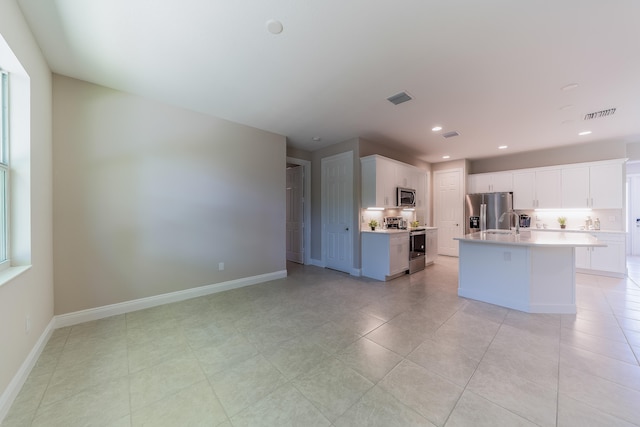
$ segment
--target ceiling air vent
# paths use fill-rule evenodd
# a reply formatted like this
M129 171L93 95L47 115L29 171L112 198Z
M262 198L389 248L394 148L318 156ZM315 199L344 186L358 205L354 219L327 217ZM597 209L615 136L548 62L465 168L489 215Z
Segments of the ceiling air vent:
M394 95L386 99L395 105L397 105L408 101L413 99L408 93L404 92L400 92L400 93Z
M443 134L441 135L445 138L450 138L455 137L460 135L459 132L455 131L451 131Z
M584 119L585 121L603 117L611 116L612 115L616 112L616 108L611 108L609 109L585 114Z

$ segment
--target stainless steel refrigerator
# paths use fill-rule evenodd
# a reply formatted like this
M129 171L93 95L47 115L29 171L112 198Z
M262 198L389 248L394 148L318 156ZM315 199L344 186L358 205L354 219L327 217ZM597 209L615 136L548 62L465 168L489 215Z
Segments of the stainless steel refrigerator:
M486 229L509 229L515 226L515 215L506 215L501 223L499 220L501 215L506 212L513 210L513 192L499 192L495 193L479 193L466 195L465 210L465 235Z

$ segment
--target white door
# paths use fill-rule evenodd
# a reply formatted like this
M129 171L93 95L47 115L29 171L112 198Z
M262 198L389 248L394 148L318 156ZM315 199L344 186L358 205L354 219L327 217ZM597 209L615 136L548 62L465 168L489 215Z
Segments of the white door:
M463 226L462 169L455 169L446 171L436 171L434 182L435 204L434 210L435 216L435 225L438 229L438 254L452 256L458 256L458 242L453 238L462 236Z
M287 260L299 263L304 263L304 240L303 227L304 223L303 218L303 183L304 175L302 166L286 168L286 248Z
M353 235L354 231L353 222L353 152L348 152L322 159L322 213L323 235L322 243L323 247L324 263L326 267L337 270L351 273L353 262Z
M628 228L629 232L628 236L629 242L628 247L632 256L640 256L640 175L628 176L627 183L628 213L629 221Z

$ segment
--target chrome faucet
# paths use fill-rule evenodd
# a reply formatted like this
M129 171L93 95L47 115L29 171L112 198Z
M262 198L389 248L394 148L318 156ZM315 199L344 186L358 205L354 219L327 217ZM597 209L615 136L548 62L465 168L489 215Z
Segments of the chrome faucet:
M516 219L516 234L519 235L520 233L520 227L519 225L520 221L520 217L518 213L513 210L510 210L500 215L499 222L502 223L504 219L508 214L509 218L510 218L512 214L515 215Z

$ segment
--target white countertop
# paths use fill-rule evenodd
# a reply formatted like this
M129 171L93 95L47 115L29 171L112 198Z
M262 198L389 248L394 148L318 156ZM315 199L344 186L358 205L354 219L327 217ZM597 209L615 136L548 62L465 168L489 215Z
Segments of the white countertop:
M370 229L366 229L362 228L360 232L367 233L386 234L390 234L409 233L409 229L390 229L376 228L374 232L369 228Z
M605 229L597 230L590 230L575 228L559 229L561 228L536 228L532 227L530 228L521 228L521 231L527 230L529 231L552 232L558 232L581 233L585 233L596 234L600 233L621 234L626 234L626 231L614 230L603 230Z
M607 245L591 235L590 232L573 232L546 230L531 230L521 231L518 236L514 231L507 233L507 230L486 230L488 231L469 234L459 238L453 238L456 240L467 242L508 245L531 246L580 247L606 247Z
M373 231L369 228L363 228L362 227L361 232L366 233L379 233L388 234L407 233L414 230L412 229L414 228L402 229L388 229L378 228L377 227L375 231ZM437 227L418 226L417 229L432 230L437 230Z

